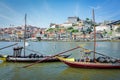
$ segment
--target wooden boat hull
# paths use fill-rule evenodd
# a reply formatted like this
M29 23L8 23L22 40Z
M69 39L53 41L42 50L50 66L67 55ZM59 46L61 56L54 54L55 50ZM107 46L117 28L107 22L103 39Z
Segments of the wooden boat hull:
M63 58L57 57L57 58L66 64L71 67L82 68L87 68L100 69L120 69L120 63L100 63L86 62L82 62L70 61Z
M46 60L43 59L46 59L44 58L18 58L10 57L5 61L10 62L34 62L43 60L45 60L43 62L52 62L59 61L59 60L55 58L51 58Z
M49 58L48 57L51 57L49 56L43 56L38 58L34 57L36 58L24 57L16 57L10 56L6 58L6 61L9 62L34 62L39 61L46 62L56 62L61 61L59 59L55 57ZM62 55L62 57L66 58L70 56L71 55ZM46 59L47 57L48 59ZM44 59L45 59L46 60L44 60ZM42 60L43 60L43 61L42 61Z

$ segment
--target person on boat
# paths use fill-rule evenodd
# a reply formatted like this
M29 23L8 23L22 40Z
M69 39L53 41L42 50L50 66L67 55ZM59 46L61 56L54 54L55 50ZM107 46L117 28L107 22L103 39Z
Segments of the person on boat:
M90 58L89 57L91 53L91 51L86 49L84 50L85 58L85 62L90 62Z
M14 52L13 56L16 57L20 57L21 55L21 54L23 47L17 46L19 47L15 47L13 48Z
M86 49L85 48L84 52L86 55L90 55L91 51Z
M85 61L87 62L90 62L90 58L88 57L87 56Z
M84 51L79 51L83 53L81 53L81 57L80 61L83 62L90 62L90 57L89 57L91 53L91 51L86 49L82 50Z

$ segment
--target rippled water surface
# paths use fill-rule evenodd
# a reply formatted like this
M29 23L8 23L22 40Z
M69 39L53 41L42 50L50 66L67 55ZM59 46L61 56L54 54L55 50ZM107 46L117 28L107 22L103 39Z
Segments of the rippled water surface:
M69 67L66 65L60 62L54 62L50 63L39 63L27 68L22 68L20 67L30 64L28 63L0 63L0 80L119 80L120 78L119 73L120 75L120 69L113 69L109 70L105 69L87 69L73 68ZM27 46L27 48L38 51L43 54L47 55L51 55L56 54L63 51L73 48L80 45L93 50L93 43L91 42L29 42L30 46ZM119 58L120 58L120 42L98 42L96 46L96 51L103 53L107 55L112 56ZM68 54L72 54L71 58L72 57L76 57L76 58L80 57L80 49L66 53ZM0 54L11 54L13 53L12 49L13 47L9 48L3 50L0 50ZM1 48L10 44L12 44L15 42L0 42L0 48ZM24 44L21 42L20 41L19 46L21 46ZM26 54L32 53L30 51L26 51Z

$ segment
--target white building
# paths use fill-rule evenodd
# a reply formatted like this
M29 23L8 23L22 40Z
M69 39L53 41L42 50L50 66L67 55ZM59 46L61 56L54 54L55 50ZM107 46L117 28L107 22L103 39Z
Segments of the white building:
M61 24L62 27L67 28L74 26L73 25L73 23L66 22L66 23Z
M108 31L109 29L109 27L107 26L96 26L96 31L104 31L104 30Z
M79 21L80 20L79 17L75 17L77 16L73 17L68 17L68 22L73 23L75 23Z

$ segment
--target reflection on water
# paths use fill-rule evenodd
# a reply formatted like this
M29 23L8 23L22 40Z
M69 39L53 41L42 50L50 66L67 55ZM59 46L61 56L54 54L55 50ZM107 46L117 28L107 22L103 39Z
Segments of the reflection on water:
M3 80L39 80L37 79L42 80L98 80L96 79L101 80L119 80L120 76L119 77L120 71L119 69L110 69L112 70L104 69L87 69L73 68L69 67L66 65L60 62L54 62L52 63L40 63L35 65L28 68L20 68L23 66L28 64L26 63L4 63L1 65L0 66L0 78Z
M87 69L73 68L69 67L66 65L60 62L54 62L50 63L40 63L27 68L21 68L21 67L26 65L30 63L0 63L0 80L98 80L119 80L120 76L119 77L120 71L119 69L106 70L108 69ZM91 42L85 42L87 43L79 42L31 42L29 46L27 48L35 50L47 55L50 55L58 53L75 47L81 45L85 47L93 50L93 43ZM120 58L120 53L119 55L120 49L119 51L120 45L120 43L118 42L98 42L97 44L97 48L96 48L98 52L104 52L104 54L117 57ZM75 50L67 53L69 53L73 55L70 57L80 57L80 49L77 49L79 50ZM3 50L1 50L0 53L5 54L12 54L12 49L13 47ZM15 42L0 42L0 48L4 46L4 45L8 45ZM19 45L22 45L21 41ZM27 51L27 54L31 52Z
M120 75L120 70L116 69L109 70L107 69L87 69L73 68L69 67L66 69L62 72L61 71L61 75L60 76L67 80L69 79L74 80L74 79L79 80L98 80L96 79L101 80L118 80L120 78L119 73ZM64 75L67 74L64 78L63 74Z
M2 73L0 73L0 75L1 79L6 80L39 80L37 79L44 80L54 80L54 79L56 80L58 77L61 71L62 71L67 67L60 64L62 63L58 62L57 63L56 62L52 63L43 63L37 64L28 68L23 68L21 67L28 64L26 63L19 63L21 64L17 63L12 64L14 63L6 63L1 65L3 66L0 66L0 72L4 72Z

